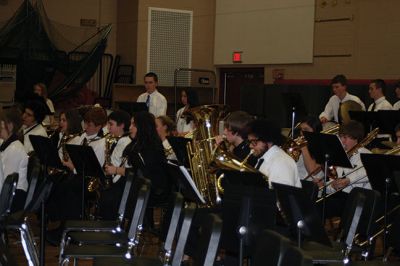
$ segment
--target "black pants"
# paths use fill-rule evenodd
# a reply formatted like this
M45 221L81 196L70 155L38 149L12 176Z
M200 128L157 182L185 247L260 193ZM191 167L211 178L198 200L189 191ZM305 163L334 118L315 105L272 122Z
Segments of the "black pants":
M348 197L348 193L342 192L337 192L336 194L324 200L319 202L317 205L318 211L322 214L323 201L325 201L325 218L341 217L345 208L346 201Z
M126 182L126 178L125 177L121 177L117 182L112 184L110 188L101 192L99 202L99 215L102 219L107 220L116 220L118 215L118 211L122 196L124 188Z

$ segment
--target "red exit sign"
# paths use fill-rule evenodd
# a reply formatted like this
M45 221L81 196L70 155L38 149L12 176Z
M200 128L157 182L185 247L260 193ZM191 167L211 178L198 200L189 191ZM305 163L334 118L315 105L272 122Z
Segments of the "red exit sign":
M234 51L233 54L232 59L233 63L241 63L242 61L242 51Z

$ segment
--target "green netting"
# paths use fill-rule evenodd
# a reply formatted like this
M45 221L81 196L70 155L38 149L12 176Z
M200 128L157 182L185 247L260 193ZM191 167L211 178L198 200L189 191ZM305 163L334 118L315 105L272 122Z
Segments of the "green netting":
M60 101L77 94L82 87L88 82L96 70L106 47L108 34L111 30L111 25L98 28L85 28L68 26L49 20L40 0L32 4L29 0L25 0L13 16L6 22L0 22L0 64L17 64L17 87L15 97L17 101L23 101L31 92L34 83L43 82L47 84L49 96L55 102Z

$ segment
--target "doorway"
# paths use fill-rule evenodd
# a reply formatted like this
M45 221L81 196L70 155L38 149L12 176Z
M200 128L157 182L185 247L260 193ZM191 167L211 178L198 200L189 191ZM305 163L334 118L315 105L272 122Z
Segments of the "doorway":
M247 99L243 99L243 90L249 89L253 87L262 87L264 84L264 68L221 68L219 72L220 74L219 98L219 102L230 106L231 111L241 110L243 106L243 102Z

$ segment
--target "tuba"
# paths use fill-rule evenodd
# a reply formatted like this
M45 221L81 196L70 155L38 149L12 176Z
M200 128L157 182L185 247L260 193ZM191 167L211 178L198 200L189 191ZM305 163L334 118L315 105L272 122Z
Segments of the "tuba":
M214 160L216 149L216 143L215 138L218 134L218 128L219 122L225 115L227 111L227 106L223 105L205 105L189 109L188 111L193 117L196 128L195 133L191 142L188 142L187 147L190 167L193 180L205 200L208 207L214 206L220 199L217 188L217 175L210 172L210 163Z

